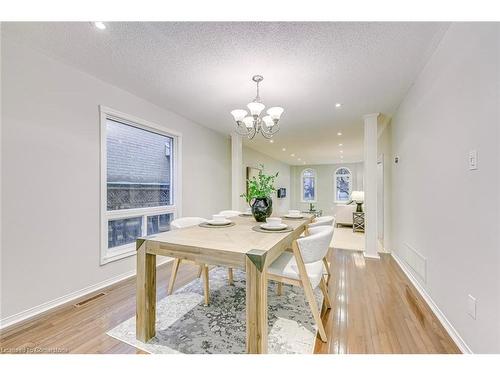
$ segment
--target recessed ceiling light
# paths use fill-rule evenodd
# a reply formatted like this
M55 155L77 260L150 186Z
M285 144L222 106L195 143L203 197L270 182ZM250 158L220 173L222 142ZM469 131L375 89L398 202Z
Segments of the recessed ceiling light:
M286 151L286 148L282 148L282 151Z
M295 157L295 154L293 153L289 155L292 157Z
M343 150L340 150L340 153L343 153Z
M306 161L304 161L303 163L305 166L306 162Z
M338 132L337 134L338 136L342 136L342 132Z
M273 143L274 143L274 139L273 141L272 139L268 142Z
M343 159L343 156L341 154L340 158Z
M335 106L337 108L339 108L343 105L340 103L336 103Z
M93 23L95 27L99 29L100 30L105 30L106 28L106 24L105 26L104 22L98 21Z
M344 145L341 143L339 143L338 146L342 147Z
M299 161L301 161L301 158L298 158Z

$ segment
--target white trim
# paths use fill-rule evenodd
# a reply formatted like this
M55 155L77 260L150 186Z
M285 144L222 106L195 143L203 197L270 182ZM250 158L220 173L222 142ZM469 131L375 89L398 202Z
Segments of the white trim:
M93 285L84 288L47 302L2 319L0 319L0 329L4 329L10 326L35 317L39 315L78 299L84 296L125 280L135 276L137 271L134 269L127 272L113 277ZM174 260L173 258L165 257L166 258L158 262L157 267Z
M101 266L113 261L134 255L136 250L134 243L120 246L112 249L108 249L108 221L111 219L121 219L143 216L142 235L147 235L147 225L145 225L145 216L173 213L174 218L182 216L181 208L182 206L182 134L178 132L164 127L151 122L101 105L99 105L100 117L100 202L100 264ZM107 185L106 187L107 175L106 122L108 118L144 130L172 138L172 146L171 155L173 155L171 178L173 185L170 191L172 204L167 206L109 211L107 209Z
M393 258L410 281L419 293L436 316L440 322L462 353L467 354L473 354L473 352L450 322L436 304L431 297L421 285L417 279L413 276L410 270L406 265L402 259L397 256L395 252L390 252Z
M378 253L376 255L368 254L367 252L363 252L363 254L365 258L374 259L380 259L380 257Z

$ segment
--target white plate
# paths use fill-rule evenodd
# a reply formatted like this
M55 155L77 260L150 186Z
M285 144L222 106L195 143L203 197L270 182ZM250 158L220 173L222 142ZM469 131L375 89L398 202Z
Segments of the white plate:
M217 226L221 226L228 225L232 223L231 220L227 220L227 219L223 221L221 221L207 220L206 223L210 225Z
M298 216L292 215L287 215L289 214L285 215L284 216L284 217L294 219L300 219L305 217L302 215L296 215Z
M260 225L261 228L267 230L272 230L277 231L286 229L288 227L287 224L282 223L278 225L273 226L268 224L269 223L264 223Z

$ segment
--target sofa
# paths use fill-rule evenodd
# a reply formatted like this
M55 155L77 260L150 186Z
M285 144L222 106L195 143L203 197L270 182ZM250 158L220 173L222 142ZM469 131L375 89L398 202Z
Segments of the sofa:
M350 204L336 204L335 209L336 225L343 225L352 226L353 224L353 217L352 213L356 211L357 204L356 206L355 202Z

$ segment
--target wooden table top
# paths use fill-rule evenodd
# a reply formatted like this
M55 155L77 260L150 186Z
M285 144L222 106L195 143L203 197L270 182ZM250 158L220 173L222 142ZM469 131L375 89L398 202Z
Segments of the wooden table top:
M173 230L144 238L149 244L148 248L152 249L157 248L153 252L162 255L160 250L174 250L177 252L195 253L207 252L211 253L216 252L221 252L226 253L229 257L234 258L244 259L244 255L253 250L269 251L278 246L291 237L297 237L296 231L302 231L305 224L311 221L311 215L306 215L302 220L294 219L288 220L283 218L283 223L285 223L294 229L294 232L276 233L260 233L252 230L252 227L259 225L252 216L244 217L240 216L229 218L237 225L221 228L208 228L197 226Z

